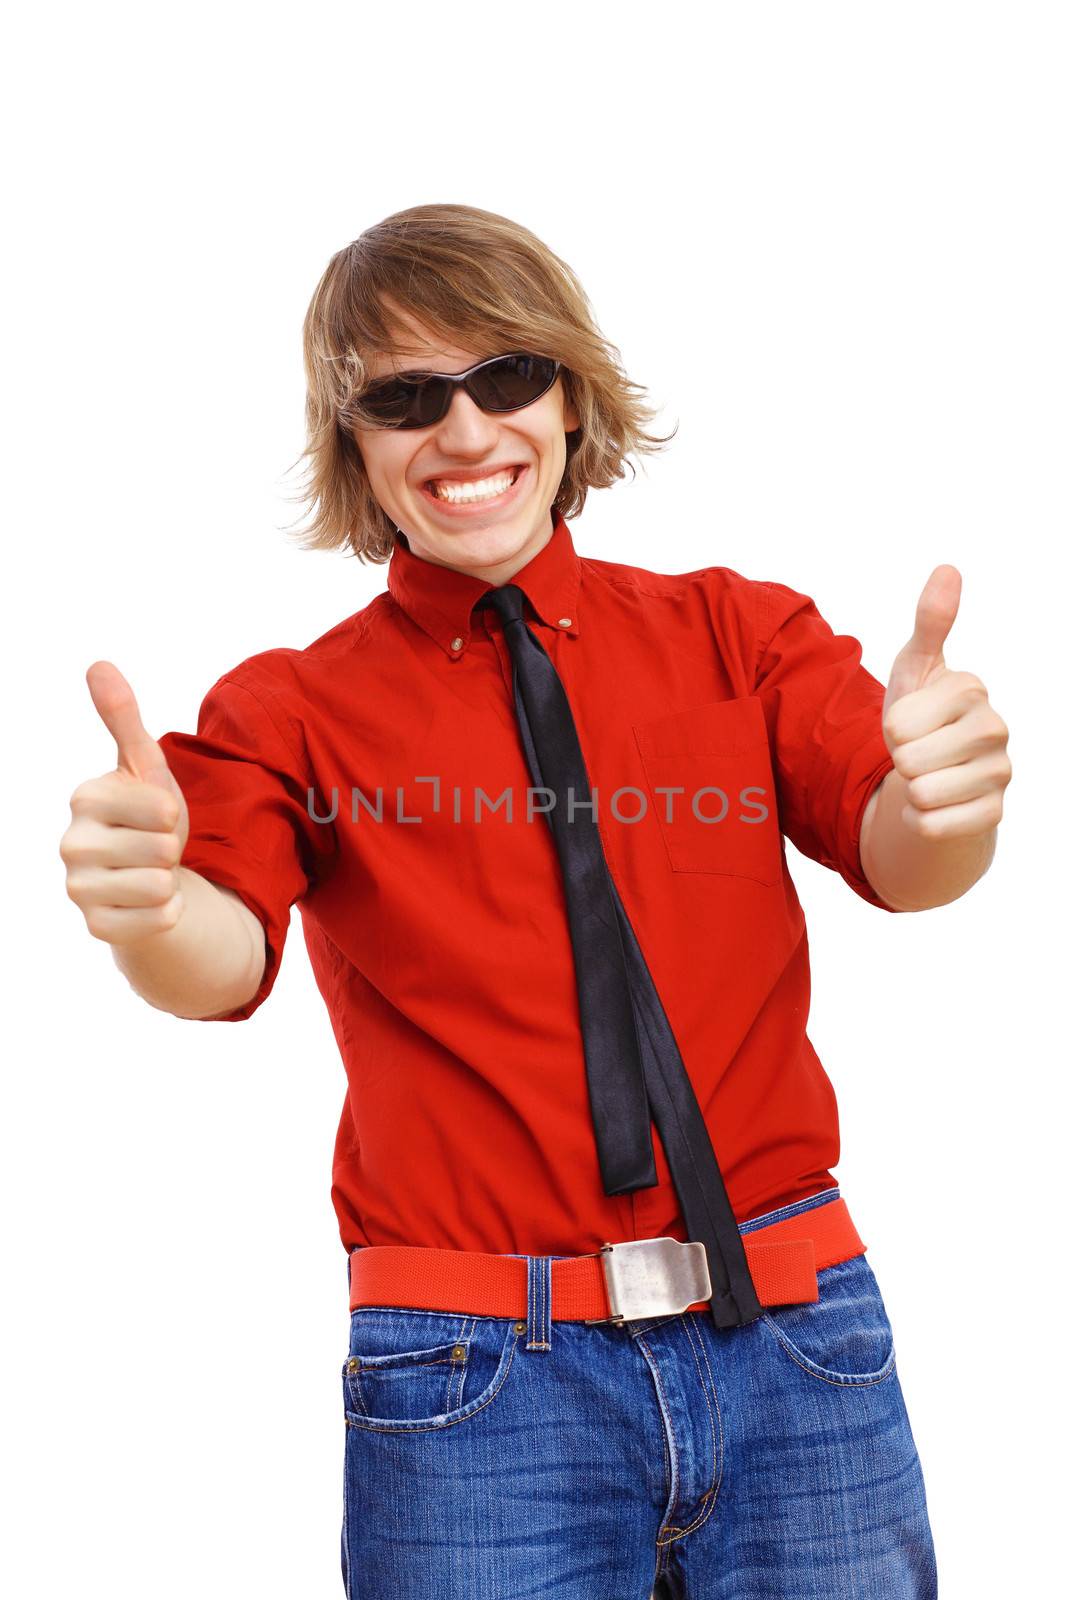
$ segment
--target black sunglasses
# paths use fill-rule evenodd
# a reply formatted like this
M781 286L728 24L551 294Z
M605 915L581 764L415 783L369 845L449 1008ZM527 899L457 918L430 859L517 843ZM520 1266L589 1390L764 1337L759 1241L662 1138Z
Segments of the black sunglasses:
M424 428L435 424L446 414L456 388L463 387L482 410L491 413L512 412L532 404L551 388L560 370L561 362L528 353L513 353L485 360L458 374L412 373L386 379L372 385L357 401L359 409L375 423L405 429Z

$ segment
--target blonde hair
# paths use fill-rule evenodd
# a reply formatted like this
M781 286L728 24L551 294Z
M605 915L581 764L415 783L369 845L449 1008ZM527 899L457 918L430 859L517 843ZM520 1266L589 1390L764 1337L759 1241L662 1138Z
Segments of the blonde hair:
M305 549L346 549L362 561L387 562L397 531L372 494L352 427L364 424L358 398L369 385L369 358L376 352L390 357L405 354L382 296L438 333L450 334L460 346L484 356L522 350L559 360L565 392L580 418L580 428L567 435L567 461L553 508L567 519L580 514L589 488L605 488L624 475L623 462L631 452L649 453L671 440L644 431L656 411L638 398L647 391L629 381L618 362L619 351L598 330L587 298L572 269L526 228L500 215L462 204L416 206L385 218L333 255L314 292L303 325L306 402L306 485L296 499L310 508L311 523L295 535Z

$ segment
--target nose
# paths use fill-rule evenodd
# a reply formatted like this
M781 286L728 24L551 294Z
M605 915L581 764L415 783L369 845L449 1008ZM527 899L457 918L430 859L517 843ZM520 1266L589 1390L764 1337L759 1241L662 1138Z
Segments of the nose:
M442 454L480 456L491 448L498 434L498 425L494 417L482 410L464 389L458 388L453 391L450 407L437 426L437 444Z

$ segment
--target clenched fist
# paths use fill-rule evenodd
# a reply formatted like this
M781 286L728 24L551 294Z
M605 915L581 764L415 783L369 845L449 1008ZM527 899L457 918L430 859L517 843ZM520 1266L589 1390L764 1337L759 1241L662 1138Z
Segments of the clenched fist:
M101 660L89 667L86 677L93 704L118 746L116 769L79 785L70 798L72 821L63 836L59 852L65 864L67 894L82 910L91 935L113 945L128 944L177 925L184 908L177 870L189 835L187 804L160 748L143 727L132 689L114 665Z

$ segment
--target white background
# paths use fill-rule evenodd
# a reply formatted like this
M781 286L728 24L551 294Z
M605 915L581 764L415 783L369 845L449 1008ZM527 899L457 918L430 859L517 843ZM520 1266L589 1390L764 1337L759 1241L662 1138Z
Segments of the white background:
M521 220L577 270L605 332L678 437L570 524L580 553L674 573L718 563L807 592L884 684L932 568L951 561L964 579L947 665L979 674L1011 730L1012 780L992 871L955 905L892 918L788 846L810 930L814 991L810 1033L839 1095L843 1154L836 1171L884 1292L926 1482L944 1597L1046 1594L1060 1563L1062 1161L1062 645L1065 317L1063 9L1037 4L560 5L533 7L201 6L42 5L9 27L3 103L8 243L4 257L6 971L3 1188L5 1591L26 1600L72 1593L132 1597L340 1597L341 1363L347 1340L345 1265L330 1201L330 1165L344 1077L295 916L281 974L269 1003L244 1025L180 1022L139 1002L66 897L58 848L73 787L115 761L83 679L92 660L110 658L131 679L150 730L193 729L201 695L221 673L261 648L305 645L385 587L385 568L300 549L291 535L304 400L299 329L329 255L388 213L432 200L470 203Z

